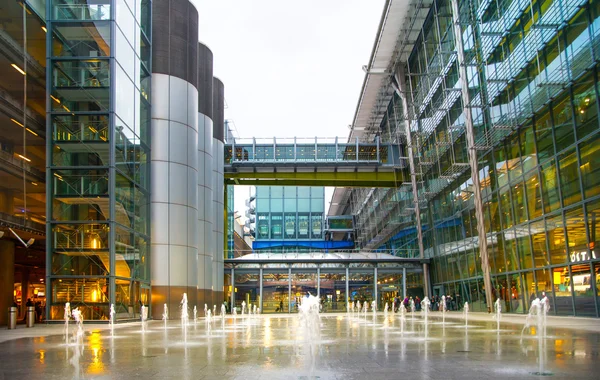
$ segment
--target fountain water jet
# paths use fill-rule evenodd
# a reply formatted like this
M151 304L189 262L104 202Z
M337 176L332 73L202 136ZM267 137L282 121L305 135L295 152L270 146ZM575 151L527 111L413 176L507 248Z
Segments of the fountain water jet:
M469 306L468 302L465 302L463 307L464 311L465 327L465 329L468 325L468 320Z
M499 298L497 298L494 304L495 313L494 318L496 319L497 323L497 331L499 334L500 328L500 323L502 308L501 303L501 299Z
M141 305L141 313L140 311L141 316L142 332L145 332L146 328L146 324L148 316L148 307L143 305L142 307Z
M197 309L196 304L193 309L193 316L194 324L198 323L197 322Z
M188 304L187 293L183 293L183 295L182 300L180 304L181 310L181 323L183 331L184 342L188 343L187 342L187 327L189 319L188 310Z
M222 305L221 306L221 315L222 319L224 319L226 314L226 308L224 304Z
M412 317L414 320L414 314L416 309L414 300L411 297L409 304L410 310L411 308Z
M527 316L525 325L522 330L520 343L523 344L523 337L525 330L531 327L534 322L536 327L535 329L538 345L538 371L533 373L534 375L541 376L548 376L553 374L545 369L546 356L545 358L546 350L545 343L546 325L546 320L545 315L547 312L548 302L537 298L532 301L529 312Z
M83 317L80 310L78 308L74 308L76 309L72 310L72 315L75 320L77 328L75 332L74 333L74 340L76 344L83 344L83 334L84 336L83 327Z
M545 339L547 335L546 333L547 319L547 313L549 312L550 308L550 302L548 298L545 293L546 292L542 292L543 297L540 302L541 303L541 307L543 314L543 338Z
M68 301L65 305L64 310L65 330L65 342L69 343L68 342L69 338L69 322L71 315L71 311L70 304Z
M114 304L111 304L110 307L110 311L109 313L110 319L109 321L111 333L111 337L114 336L114 325L115 313Z
M426 326L428 323L428 316L429 308L431 303L428 297L424 297L421 303L422 310L424 314L424 319Z
M164 327L166 331L167 328L168 312L168 308L166 303L165 302L162 317L162 318L164 322Z
M310 357L311 371L314 370L315 362L318 352L319 342L321 338L320 329L320 315L319 313L320 299L309 294L308 297L303 297L298 308L299 312L299 323L303 331L304 343L307 355Z
M441 299L441 303L440 305L442 313L442 323L445 324L445 320L446 304L446 296L444 295L442 295Z
M242 302L241 306L242 305L241 311L242 317L245 313L246 309L246 303L247 302L243 301Z

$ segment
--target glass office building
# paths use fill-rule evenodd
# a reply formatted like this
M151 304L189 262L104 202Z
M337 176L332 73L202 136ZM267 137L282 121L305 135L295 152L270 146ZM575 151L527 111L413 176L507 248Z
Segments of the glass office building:
M150 286L149 258L150 100L150 7L151 1L122 1L66 2L58 0L49 0L47 6L47 83L49 128L47 141L48 169L46 173L48 201L47 212L49 222L47 226L49 311L51 320L62 317L64 303L70 300L72 308L80 307L86 319L109 319L109 303L114 303L117 316L135 317L139 309L136 305L148 303Z
M256 186L256 238L253 249L267 249L271 251L307 250L311 248L318 248L318 242L323 242L325 196L323 187L268 186Z
M383 140L409 146L412 181L396 189L352 190L351 202L359 227L359 242L362 247L398 250L411 249L420 251L421 257L431 258L431 294L458 294L476 310L484 310L498 297L502 299L504 312L526 313L532 299L545 293L551 300L554 315L598 316L600 312L600 261L596 221L600 206L596 165L600 163L598 111L600 44L600 2L580 0L547 0L477 1L435 0L428 9L408 10L409 15L418 16L409 29L390 17L378 32L385 39L389 33L401 45L395 57L375 48L363 90L351 134L369 141L379 134ZM372 84L383 69L392 79ZM368 106L371 98L388 107Z

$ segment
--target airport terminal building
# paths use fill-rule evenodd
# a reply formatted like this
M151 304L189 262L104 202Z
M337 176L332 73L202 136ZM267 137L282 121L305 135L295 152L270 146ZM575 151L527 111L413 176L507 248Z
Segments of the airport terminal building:
M176 311L183 293L187 293L190 305L253 302L265 312L292 312L297 298L307 291L323 296L326 311L344 311L349 300L377 300L381 308L393 296L449 295L470 303L472 311L485 311L499 297L505 312L526 313L531 299L545 292L552 301L551 314L599 317L600 313L600 254L595 246L600 199L599 165L598 82L600 54L600 2L589 0L387 0L368 62L349 136L333 140L242 142L225 132L223 83L213 76L212 51L198 41L199 11L186 0L5 0L0 7L4 19L0 26L0 229L0 310L16 303L22 316L27 298L43 305L47 320L61 320L65 301L83 309L85 319L106 320L112 303L120 320L139 318L139 305L148 304L154 317L159 317L164 303ZM269 203L263 219L257 214L256 236L261 249L246 255L230 255L233 219L232 190L235 184L271 186L261 199ZM336 186L329 209L303 207L307 198L322 201L321 186ZM305 240L303 252L269 251L274 241ZM302 197L298 185L315 189ZM6 323L6 313L0 312L0 324Z

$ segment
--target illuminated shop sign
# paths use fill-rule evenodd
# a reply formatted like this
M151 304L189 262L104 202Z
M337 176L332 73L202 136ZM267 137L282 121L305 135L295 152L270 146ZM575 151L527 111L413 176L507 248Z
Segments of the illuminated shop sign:
M596 259L597 257L594 250L590 252L584 251L580 251L582 252L574 252L570 254L570 262L575 262L573 263L585 261L592 259Z

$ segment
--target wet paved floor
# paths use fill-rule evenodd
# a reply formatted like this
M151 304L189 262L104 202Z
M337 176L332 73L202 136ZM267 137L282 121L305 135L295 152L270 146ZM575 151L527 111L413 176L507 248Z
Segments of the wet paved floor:
M84 325L83 344L66 343L62 326L42 326L14 331L0 330L0 379L62 379L77 378L100 379L231 379L310 379L484 379L539 378L538 371L547 372L553 379L600 379L600 321L591 319L563 319L563 323L549 323L546 340L538 340L533 329L527 329L521 340L524 316L503 319L500 332L496 332L496 322L488 315L472 315L466 328L461 315L449 315L444 324L439 313L433 313L426 325L421 315L405 317L404 322L399 316L367 313L367 315L325 314L321 316L320 337L310 342L304 340L305 331L296 315L268 315L245 318L227 317L224 322L218 317L209 327L203 319L188 325L186 341L179 321L170 321L166 328L161 321L148 322L146 332L142 333L140 324L116 325L113 338L107 326ZM564 327L570 323L577 327L578 321L591 327L586 329Z

